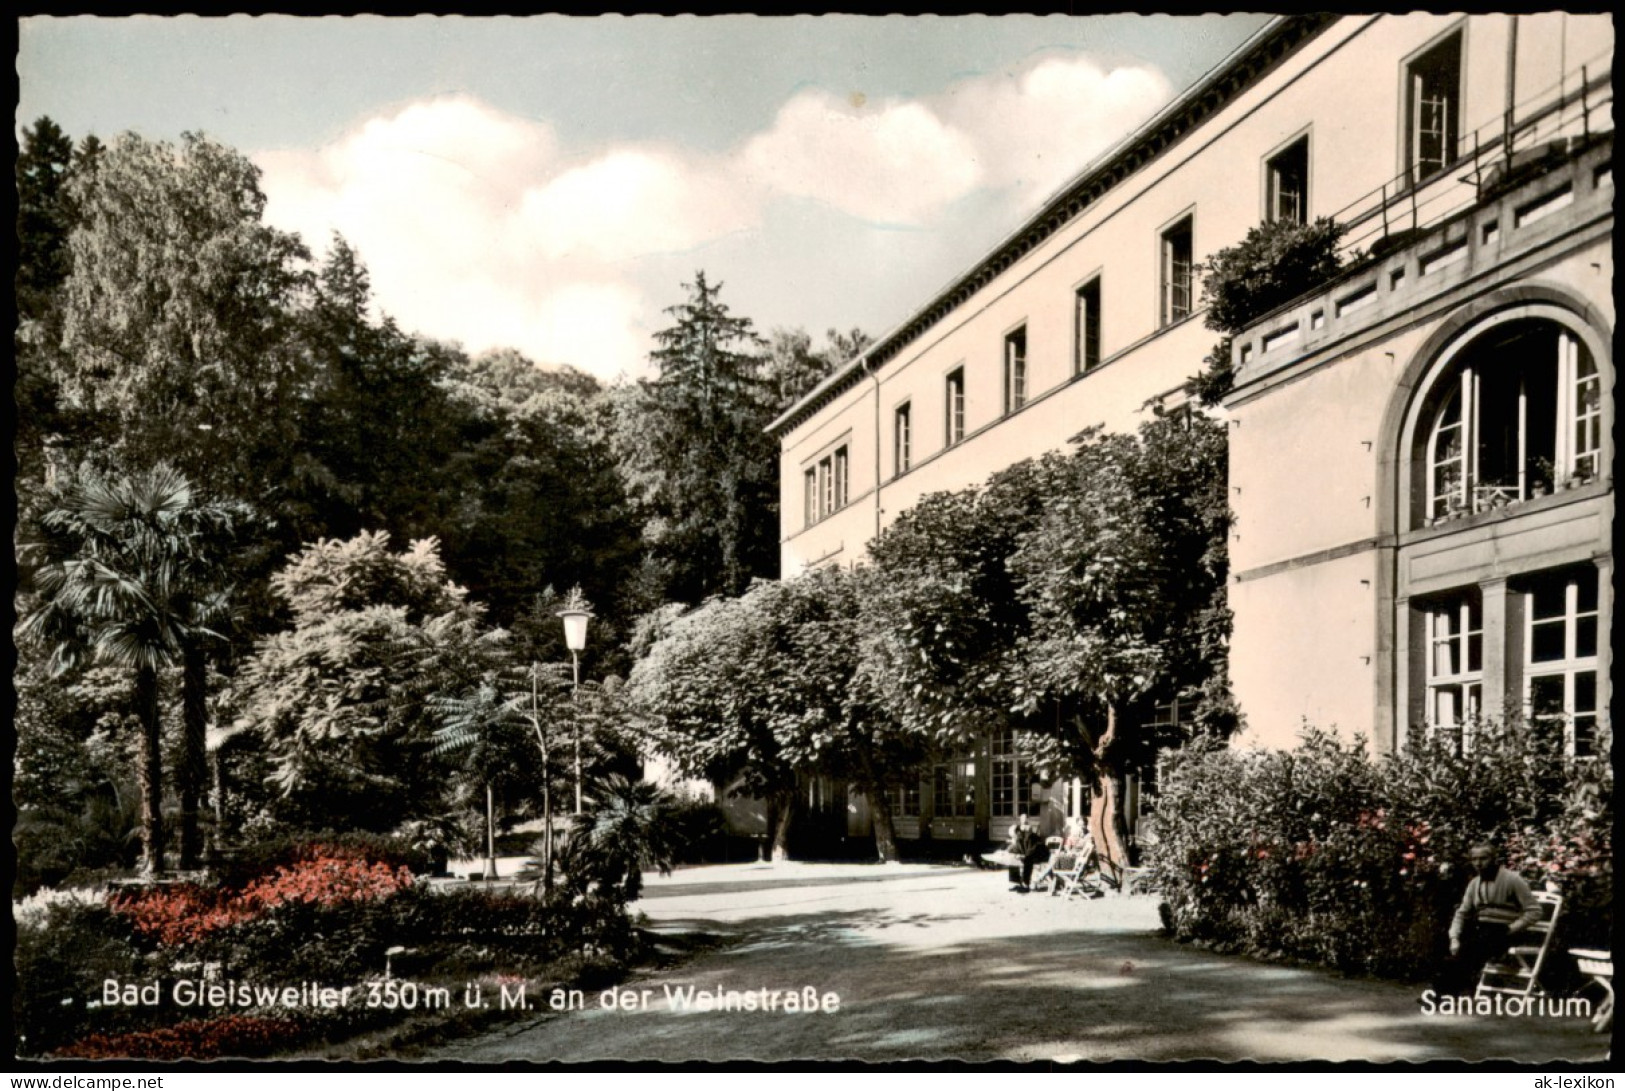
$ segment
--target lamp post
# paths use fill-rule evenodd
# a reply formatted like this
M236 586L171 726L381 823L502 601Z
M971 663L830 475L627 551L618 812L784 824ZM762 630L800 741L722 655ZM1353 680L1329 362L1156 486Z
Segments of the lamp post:
M579 653L585 648L588 620L593 616L580 596L578 588L570 594L566 607L557 612L563 623L566 644L572 655L573 686L572 700L577 712L574 730L574 741L575 814L579 814L583 811L581 757L581 737L578 702L579 692Z

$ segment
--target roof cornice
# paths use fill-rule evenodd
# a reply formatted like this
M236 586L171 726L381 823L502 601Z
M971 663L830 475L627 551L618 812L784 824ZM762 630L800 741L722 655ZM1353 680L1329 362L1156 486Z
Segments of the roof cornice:
M937 293L927 304L829 376L767 426L767 432L781 437L856 384L863 375L878 369L1002 273L1063 228L1123 180L1137 172L1271 71L1274 67L1338 18L1331 13L1277 17L1145 124L1093 162L983 258Z

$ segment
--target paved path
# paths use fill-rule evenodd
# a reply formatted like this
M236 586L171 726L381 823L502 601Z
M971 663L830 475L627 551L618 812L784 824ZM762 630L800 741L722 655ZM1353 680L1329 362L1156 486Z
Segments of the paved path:
M1139 896L1070 901L1008 892L1002 874L947 866L756 864L696 868L648 881L640 908L658 933L720 933L724 942L668 969L626 983L641 1002L631 1010L604 1010L595 991L586 994L586 1010L537 1017L452 1048L440 1056L471 1061L911 1060L1026 1061L1219 1059L1423 1061L1435 1059L1602 1060L1609 1043L1581 1018L1421 1016L1414 988L1214 955L1160 939L1154 897ZM803 990L840 996L836 1013L675 1010L666 990Z

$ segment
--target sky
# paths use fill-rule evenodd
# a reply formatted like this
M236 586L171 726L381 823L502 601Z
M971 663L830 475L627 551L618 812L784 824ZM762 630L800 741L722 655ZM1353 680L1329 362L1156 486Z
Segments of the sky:
M261 168L267 221L300 234L318 257L340 233L368 265L378 306L406 329L478 352L514 347L539 364L569 363L609 380L646 374L651 340L698 271L722 285L721 300L765 334L779 328L862 330L883 335L989 250L1077 172L1219 62L1267 21L1264 16L529 17L31 17L19 20L17 131L48 115L74 139L131 132L169 142L192 130L237 148Z

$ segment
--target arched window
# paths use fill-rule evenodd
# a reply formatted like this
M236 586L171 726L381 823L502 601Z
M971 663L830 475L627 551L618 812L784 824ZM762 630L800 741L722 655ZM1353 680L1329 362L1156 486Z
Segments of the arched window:
M1589 349L1573 332L1550 318L1523 318L1494 325L1453 355L1448 368L1432 386L1419 433L1421 513L1426 521L1435 522L1524 500L1598 477L1603 468L1603 419L1601 375Z

